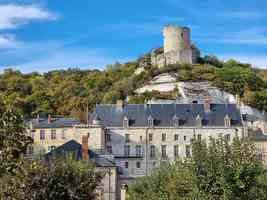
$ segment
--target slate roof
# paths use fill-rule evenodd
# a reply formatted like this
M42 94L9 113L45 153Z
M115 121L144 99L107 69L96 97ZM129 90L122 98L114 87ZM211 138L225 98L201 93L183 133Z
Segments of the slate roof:
M39 121L36 119L31 120L31 121L33 128L65 128L72 127L74 125L80 124L80 121L75 119L69 118L60 118L52 119L51 123L48 123L48 119L46 118L41 118L43 119L39 119Z
M259 130L254 130L249 132L249 135L253 141L267 141L267 135L262 132L262 130L258 129Z
M45 155L45 158L48 159L54 156L61 156L65 157L70 154L72 154L76 160L81 160L82 158L82 145L78 143L78 142L74 140L70 140L70 141L58 147ZM96 166L99 167L115 167L115 163L110 159L106 158L105 155L102 155L95 152L91 150L88 150L89 158L91 161L95 162Z
M239 110L235 104L211 104L211 112L205 112L203 104L139 104L132 104L124 105L124 107L120 107L116 105L108 104L110 105L97 105L95 112L92 113L90 118L93 119L97 115L103 122L104 126L109 127L123 127L123 120L124 116L128 116L130 127L146 127L149 116L151 116L154 120L154 127L173 127L173 119L175 115L179 118L179 122L181 126L196 126L196 118L198 114L201 117L203 126L224 126L224 117L228 114L231 120L232 126L242 126L242 122L241 115Z

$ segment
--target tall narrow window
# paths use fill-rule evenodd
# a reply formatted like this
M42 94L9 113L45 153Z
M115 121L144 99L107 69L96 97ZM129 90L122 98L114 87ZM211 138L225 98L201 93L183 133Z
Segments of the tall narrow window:
M124 148L124 155L126 156L130 156L130 145L125 145Z
M197 138L199 141L203 138L201 138L201 134L199 134L198 133Z
M150 156L151 158L155 158L155 147L156 146L152 145L150 147Z
M107 148L107 152L110 154L112 154L112 146L108 145Z
M167 157L167 146L166 145L162 145L161 147L162 153L162 157L165 158Z
M128 143L130 142L130 134L125 134L125 142Z
M129 164L127 160L125 163L125 168L127 169L129 166Z
M186 145L186 156L188 159L191 155L191 150L190 145Z
M56 131L57 130L53 129L51 131L51 140L55 140L56 138Z
M41 129L40 132L40 140L45 140L45 130Z
M137 168L141 168L141 164L138 160L138 162L136 162L136 166Z
M180 146L176 145L174 147L174 156L176 159L179 155L179 147Z
M152 142L153 138L153 134L151 132L149 135L149 142Z
M142 150L141 145L136 145L136 155L137 157L141 157L142 155Z
M105 136L106 142L110 142L111 140L111 135L108 133L106 133Z
M64 129L62 130L61 139L66 139L66 135L67 129Z
M179 140L179 135L177 134L174 135L174 140L177 141Z
M164 132L162 135L162 141L165 142L166 140L166 134Z

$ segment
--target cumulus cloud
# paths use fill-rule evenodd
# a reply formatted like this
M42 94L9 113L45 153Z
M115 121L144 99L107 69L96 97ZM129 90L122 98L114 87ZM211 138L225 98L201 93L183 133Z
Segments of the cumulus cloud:
M27 5L7 4L4 4L0 5L0 30L4 30L17 28L20 25L29 23L30 21L39 20L53 20L58 19L56 15L41 7L34 5Z

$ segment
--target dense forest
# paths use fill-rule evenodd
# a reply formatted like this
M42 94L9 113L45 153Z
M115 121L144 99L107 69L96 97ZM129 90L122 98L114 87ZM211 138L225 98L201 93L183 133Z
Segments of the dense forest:
M160 97L160 94L147 92L142 95L136 95L135 90L145 84L155 76L162 73L171 72L177 72L177 81L209 81L215 86L230 93L239 95L242 101L261 110L267 111L267 71L253 68L248 64L243 64L234 60L223 62L212 56L207 56L201 59L199 64L193 66L182 64L169 65L160 69L150 64L150 56L147 54L135 61L123 64L117 63L108 66L103 70L87 70L73 69L52 71L42 74L35 72L29 74L25 74L11 69L6 69L0 76L0 95L7 97L12 100L15 106L20 109L26 119L38 115L45 116L49 114L56 116L69 116L82 119L85 119L85 113L86 109L93 110L97 103L115 103L117 99L128 98L129 103L142 103L153 97ZM140 66L145 66L145 71L138 75L133 72ZM180 91L173 91L177 96Z

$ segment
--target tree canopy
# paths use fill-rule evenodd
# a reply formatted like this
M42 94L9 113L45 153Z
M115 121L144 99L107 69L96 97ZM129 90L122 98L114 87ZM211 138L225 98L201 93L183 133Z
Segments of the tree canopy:
M161 168L157 170L150 176L138 179L129 189L129 200L145 199L148 200L184 200L188 199L201 200L208 200L212 199L223 200L250 200L254 199L261 200L266 199L267 186L266 182L267 174L260 161L258 161L254 145L246 138L240 139L236 137L230 145L225 138L211 139L208 143L197 140L192 143L192 154L191 158L183 162L177 160L177 162Z

